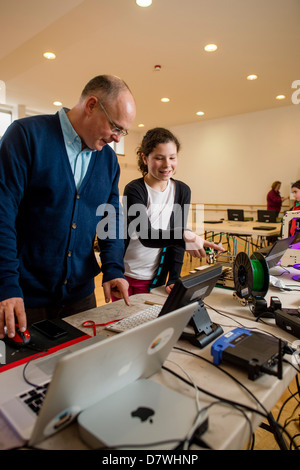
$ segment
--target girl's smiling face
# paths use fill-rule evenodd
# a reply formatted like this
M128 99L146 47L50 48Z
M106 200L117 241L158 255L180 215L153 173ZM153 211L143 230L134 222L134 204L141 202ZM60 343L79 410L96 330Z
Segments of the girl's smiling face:
M177 166L177 148L174 142L170 141L170 142L158 144L148 156L142 155L144 163L147 165L148 169L147 178L148 182L167 182L174 174L176 170Z
M292 193L294 197L297 202L300 202L300 189L296 187L292 187Z

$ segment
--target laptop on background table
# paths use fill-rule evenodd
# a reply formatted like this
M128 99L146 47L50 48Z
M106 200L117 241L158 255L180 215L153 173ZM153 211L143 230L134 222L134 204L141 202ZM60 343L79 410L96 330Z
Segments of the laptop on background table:
M277 215L276 211L270 210L257 210L257 216L258 222L269 223L276 223L277 219Z
M1 414L19 435L32 446L58 431L73 421L79 413L109 396L121 390L125 390L127 386L142 378L148 378L159 370L187 324L192 316L198 304L196 302L121 334L102 340L97 340L97 336L86 340L79 350L65 354L65 351L41 359L37 359L28 365L26 372L27 380L35 384L41 385L48 380L50 384L38 416L31 410L26 408L19 396L31 388L23 379L23 366L19 366L6 372L0 373L0 388L5 385L7 392L7 400L3 400L3 392L1 396ZM190 399L190 410L187 410L191 426L196 414L196 406L194 400ZM57 360L51 379L51 367L48 362Z
M229 221L244 221L244 210L242 209L227 209L227 216Z
M278 239L272 246L268 246L259 250L258 251L264 256L269 268L269 269L277 265L285 253L288 248L295 242L296 236L298 234L296 234L292 236L287 238L282 239Z

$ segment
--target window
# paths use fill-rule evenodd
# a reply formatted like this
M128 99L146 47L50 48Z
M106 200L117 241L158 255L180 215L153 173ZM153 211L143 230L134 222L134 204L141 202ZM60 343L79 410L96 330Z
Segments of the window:
M124 156L125 155L124 148L124 137L121 137L120 142L112 142L109 144L113 149L117 155L120 155Z
M12 115L11 111L3 109L0 108L0 138L2 137L5 132L7 128L12 122Z

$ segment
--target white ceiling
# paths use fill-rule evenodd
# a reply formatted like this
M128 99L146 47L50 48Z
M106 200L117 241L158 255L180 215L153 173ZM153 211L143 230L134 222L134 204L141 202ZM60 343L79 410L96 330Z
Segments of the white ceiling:
M260 110L291 105L292 82L300 78L300 0L154 0L150 8L140 8L131 0L0 0L1 27L0 56L0 79L6 82L7 104L22 104L35 111L54 112L58 109L51 104L55 100L59 100L69 108L76 102L85 83L95 75L106 73L118 75L126 81L134 94L137 106L137 116L132 128L136 131L141 121L148 128L159 125L167 127ZM218 51L208 54L203 48L208 43L218 44ZM43 58L44 51L54 51L58 57L54 62ZM258 75L258 80L250 82L245 77L254 73ZM280 102L274 98L279 94L286 94L286 100ZM161 103L160 99L166 96L170 98L170 103ZM161 65L161 72L153 71L156 64ZM195 113L200 110L206 113L199 118Z

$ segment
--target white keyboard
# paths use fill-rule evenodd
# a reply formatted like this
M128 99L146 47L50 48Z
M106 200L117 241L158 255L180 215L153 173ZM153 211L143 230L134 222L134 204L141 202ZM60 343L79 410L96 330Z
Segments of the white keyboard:
M162 305L158 305L156 304L146 308L134 314L115 323L106 326L106 329L117 332L122 332L126 330L131 329L139 325L157 318L162 308Z

